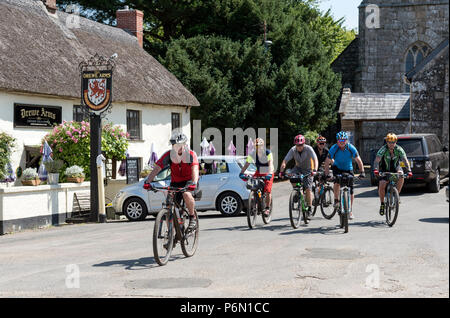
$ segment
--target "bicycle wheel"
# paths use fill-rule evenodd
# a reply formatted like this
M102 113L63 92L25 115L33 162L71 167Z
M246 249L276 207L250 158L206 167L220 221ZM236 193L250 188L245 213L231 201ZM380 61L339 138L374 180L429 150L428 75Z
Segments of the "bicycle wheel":
M164 209L159 212L157 216L154 224L153 239L153 247L154 257L157 263L161 266L166 265L171 255L173 247L173 232L174 234L173 224L170 211L168 209Z
M194 255L198 246L199 236L199 221L196 209L194 211L196 222L196 228L192 231L188 231L187 229L189 222L189 212L183 209L183 214L182 216L184 220L184 225L182 229L184 233L182 233L181 248L183 253L186 257L190 257Z
M334 202L334 193L332 188L328 186L326 186L320 200L320 204L321 212L324 218L327 219L332 219L336 213L338 209L335 209L333 204Z
M391 227L395 224L398 214L399 210L399 196L397 188L395 187L390 186L389 192L386 193L388 197L388 203L385 207L386 211L385 212L386 220L387 224Z
M301 194L298 190L293 190L291 193L289 203L289 214L291 226L295 229L299 227L301 219Z
M312 193L314 197L313 200L313 207L312 211L311 216L315 216L317 209L320 204L321 199L320 195L319 198L316 193L318 185L314 185L312 189ZM320 186L319 187L320 189Z
M265 213L262 213L262 217L264 224L269 224L271 221L272 217L273 201L271 200L269 211L269 216L265 216Z
M249 228L252 229L255 227L257 214L258 214L258 202L255 191L251 191L250 196L249 194L247 213L247 220Z
M348 231L348 225L349 207L349 195L348 191L345 191L343 195L344 195L343 204L342 220L342 224L344 229L344 233L347 233Z

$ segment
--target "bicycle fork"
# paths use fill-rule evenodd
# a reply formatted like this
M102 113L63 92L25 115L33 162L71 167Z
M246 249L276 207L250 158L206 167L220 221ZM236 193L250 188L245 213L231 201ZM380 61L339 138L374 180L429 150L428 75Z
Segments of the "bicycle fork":
M347 214L350 212L351 208L351 204L350 195L348 189L341 189L340 192L340 197L341 199L340 206L341 204L340 209L341 213L345 213ZM345 199L347 202L347 204L345 204Z

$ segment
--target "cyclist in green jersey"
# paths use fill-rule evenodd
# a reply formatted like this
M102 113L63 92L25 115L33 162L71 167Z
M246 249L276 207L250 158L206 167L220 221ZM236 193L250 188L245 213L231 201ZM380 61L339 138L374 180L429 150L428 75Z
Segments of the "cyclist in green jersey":
M386 144L378 150L374 164L374 172L375 176L379 177L379 171L385 172L398 173L403 174L403 170L401 166L400 162L403 162L408 172L408 178L412 177L410 165L405 152L402 147L398 146L397 143L398 138L394 133L389 133L385 138ZM384 203L385 192L386 186L389 181L385 178L381 178L379 181L379 195L381 203L380 210L380 214L384 215L385 208ZM397 189L399 193L400 193L404 184L404 178L399 178L397 185Z

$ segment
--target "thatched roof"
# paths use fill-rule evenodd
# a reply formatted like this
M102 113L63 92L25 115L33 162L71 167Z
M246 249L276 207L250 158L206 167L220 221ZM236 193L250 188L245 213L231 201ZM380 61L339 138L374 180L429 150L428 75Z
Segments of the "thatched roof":
M0 89L14 91L44 94L80 98L80 79L78 64L96 53L107 58L117 52L116 67L114 73L114 92L113 101L166 105L199 106L198 100L181 84L179 80L143 49L139 46L137 38L121 29L98 23L79 17L79 28L71 28L71 15L61 12L51 15L40 0L0 0L0 10L2 18L0 22Z

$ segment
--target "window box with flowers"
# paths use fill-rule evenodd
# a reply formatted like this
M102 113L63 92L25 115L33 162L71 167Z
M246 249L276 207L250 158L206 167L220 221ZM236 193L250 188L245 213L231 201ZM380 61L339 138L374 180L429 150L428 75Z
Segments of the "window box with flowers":
M41 181L40 180L36 168L28 168L23 171L21 183L25 186L35 186L39 185Z
M84 173L83 168L80 167L76 165L72 165L74 166L69 167L65 170L65 174L68 182L78 183L82 183L83 182L85 178L85 174Z

